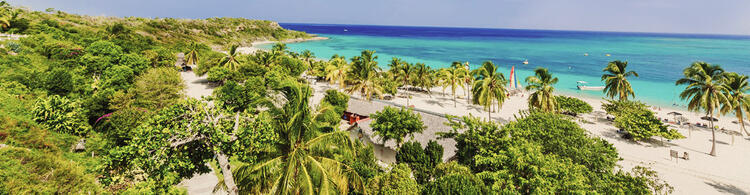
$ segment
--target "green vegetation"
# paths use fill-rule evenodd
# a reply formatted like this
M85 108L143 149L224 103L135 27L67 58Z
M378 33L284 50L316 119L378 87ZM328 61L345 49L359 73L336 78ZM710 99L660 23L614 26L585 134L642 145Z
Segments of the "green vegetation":
M382 110L378 111L370 116L374 121L370 125L375 133L373 134L380 137L380 141L384 144L389 140L393 140L396 142L396 146L399 147L407 135L413 137L413 133L421 133L427 127L423 124L421 115L415 113L411 110L400 108L400 109L388 106L387 106Z
M591 193L614 194L643 194L652 191L646 183L651 179L615 170L615 164L619 158L613 146L602 139L589 137L584 130L564 116L552 113L533 112L527 116L504 126L491 122L483 121L475 117L450 117L454 132L443 134L444 137L453 137L457 143L457 159L460 164L467 165L493 192L519 194L548 193Z
M492 107L494 103L497 103L497 110L499 110L503 102L507 99L506 88L507 81L502 73L497 72L498 66L489 61L485 61L479 69L474 70L473 74L475 78L472 89L472 100L474 104L482 105L488 112L488 119L491 119Z
M713 118L714 114L719 110L721 105L731 105L727 96L732 94L724 94L728 91L723 84L722 78L726 72L718 65L714 65L704 62L695 62L683 70L684 77L676 81L676 85L687 85L684 91L680 93L680 99L688 99L688 109L692 111L704 110L709 117ZM709 120L712 131L712 149L709 155L716 156L715 139L715 132L716 128L713 124L713 120Z
M456 89L468 84L467 98L491 112L500 108L507 97L506 82L497 65L487 61L478 70L468 71L468 63L455 62L448 68L434 70L422 63L409 64L397 58L391 61L389 71L380 71L374 51L367 50L349 60L342 56L334 56L328 61L317 60L312 52L290 52L284 44L277 44L270 50L243 56L237 48L256 40L275 40L310 37L303 33L283 29L273 22L228 18L214 18L205 20L125 18L80 16L52 10L48 13L17 9L1 5L2 31L28 35L20 40L0 42L0 120L0 193L85 194L185 194L176 184L195 175L214 171L220 181L214 188L233 194L545 194L561 193L639 194L671 192L671 187L658 179L653 171L637 167L632 173L616 170L617 154L612 145L601 139L591 137L569 117L552 112L532 112L505 125L472 117L449 117L453 131L442 135L456 140L456 162L443 163L443 146L432 140L424 147L415 141L402 144L407 137L426 130L420 115L408 109L388 107L372 115L372 127L383 143L394 139L398 148L397 163L385 168L378 164L372 147L350 138L350 132L339 129L342 113L348 109L349 94L357 94L367 100L405 91L430 91L433 86L449 87L456 106ZM577 114L591 112L591 106L575 98L551 96L555 78L540 69L535 77L527 80L536 88L540 110ZM215 87L213 95L200 100L184 97L185 85L175 65L177 53L185 53L186 64L196 65L195 74L206 75ZM654 126L653 115L638 105L631 109L614 103L620 124L629 132L665 136L664 125ZM302 74L338 84L338 90L327 90L319 105L311 103L312 89ZM727 76L722 82L733 98L746 91L742 77ZM740 98L721 110L747 109ZM211 48L226 48L226 53Z
M530 76L526 78L526 82L529 84L526 88L526 90L534 90L534 93L531 94L528 99L529 105L531 108L535 108L547 112L554 112L558 107L557 98L553 95L554 89L553 85L557 83L558 81L557 77L553 77L551 73L550 74L546 68L539 67L534 70L535 74L534 76Z
M576 116L579 114L591 113L593 111L593 107L584 101L577 98L565 96L554 96L557 108L555 109L561 113Z
M196 121L175 117L178 112L200 119L204 113L189 112L183 108L206 107L195 101L183 102L184 84L175 66L177 52L187 53L188 63L203 66L218 64L217 53L210 48L230 43L246 45L255 40L278 40L310 37L305 33L286 30L272 22L230 18L194 19L152 19L131 17L125 18L81 16L53 10L42 12L11 7L3 1L0 5L0 32L23 35L21 39L0 41L0 110L0 176L0 194L16 193L65 194L151 193L185 193L173 185L183 178L207 171L206 162L216 161L217 152L232 151L231 156L255 156L251 151L244 151L249 146L260 146L274 134L256 130L238 130L241 137L260 141L229 140L214 126L192 126ZM212 138L172 148L174 139L189 138L190 134ZM231 103L217 109L219 113L227 113L234 109L249 109L251 102ZM245 71L241 74L233 73L226 80L240 79L245 82L250 76L262 76L266 73ZM245 86L245 96L252 96L255 88ZM201 148L199 143L208 143L219 148ZM194 131L179 128L190 126Z
M435 166L442 162L443 151L443 147L433 140L431 140L423 151L420 143L416 142L407 142L401 147L399 149L396 155L396 159L397 163L403 163L408 165L413 171L414 176L419 184L426 184L432 177Z
M605 88L603 92L609 97L613 99L618 96L620 100L627 100L629 96L635 97L635 94L633 90L631 85L627 79L627 77L633 76L638 77L638 74L634 71L627 71L628 62L626 60L625 62L617 60L615 61L609 62L607 66L602 70L607 73L602 75L601 80L605 82Z
M610 100L608 104L602 105L603 109L608 113L615 116L615 126L627 132L627 136L636 141L650 138L653 136L659 136L668 139L674 139L685 138L674 129L669 129L669 126L662 123L646 105L640 102L625 100L618 101Z

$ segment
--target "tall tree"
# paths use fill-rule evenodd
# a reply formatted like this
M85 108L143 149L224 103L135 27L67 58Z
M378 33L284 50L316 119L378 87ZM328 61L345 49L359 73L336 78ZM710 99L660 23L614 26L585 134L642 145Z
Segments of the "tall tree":
M434 85L435 84L434 79L435 78L434 71L430 67L425 65L424 63L416 63L414 66L414 70L412 80L413 84L427 91L430 96L431 94L431 89Z
M354 143L348 136L348 131L335 131L322 134L314 120L316 113L312 112L309 100L312 89L294 82L286 81L278 90L282 93L285 103L280 107L270 108L273 118L272 126L279 135L279 140L271 151L261 155L259 162L241 166L236 172L236 180L240 190L254 193L273 194L348 194L350 187L360 192L364 192L364 185L359 175L350 166L332 158L331 151L337 151L338 155L355 155Z
M627 77L633 76L638 77L639 75L634 71L628 71L626 70L628 63L627 61L620 61L619 60L615 61L609 62L607 66L602 70L607 73L602 75L601 80L605 82L605 87L604 92L608 97L612 98L619 97L620 100L627 100L629 95L635 97L634 92L631 85L627 79Z
M688 107L689 110L697 111L703 109L709 117L709 121L712 131L712 148L709 155L716 156L715 139L715 128L713 124L713 118L715 111L717 111L722 104L727 104L729 100L723 92L727 90L722 82L724 71L719 65L714 65L704 62L695 62L683 71L684 77L676 81L676 85L687 85L684 91L680 95L681 100L688 99L689 102Z
M534 90L535 92L530 95L528 99L530 106L540 109L547 112L552 112L556 110L557 106L556 99L553 94L554 89L553 85L558 82L558 78L552 76L552 74L548 72L548 69L539 67L534 70L535 74L534 76L530 76L525 79L527 83L526 90Z
M464 82L464 78L468 76L468 72L464 68L459 66L460 67L453 67L442 69L439 74L440 84L444 89L450 87L452 96L454 103L454 107L456 107L456 89L459 87L464 90L465 90Z
M391 66L392 73L394 74L396 80L401 83L408 93L411 82L412 75L414 74L414 68L412 64L403 61L399 58L393 58L389 66ZM407 106L410 105L410 101L411 97L410 94L407 94Z
M400 147L403 142L405 137L409 136L413 138L413 133L421 133L427 127L423 124L421 115L414 113L411 109L397 108L386 106L385 108L377 112L371 116L375 121L370 125L375 133L380 139L383 145L389 140L395 140L397 147Z
M472 88L472 102L483 106L487 111L487 117L492 121L492 105L497 101L497 107L499 110L506 98L507 99L505 86L508 82L502 73L497 72L497 66L490 61L485 61L479 69L476 69L476 79Z
M304 50L301 54L300 56L304 62L305 61L310 67L313 59L315 59L315 55L309 50Z
M199 46L197 43L193 42L188 46L189 51L188 52L185 56L186 63L189 65L197 65L199 61L198 50L199 50Z
M750 136L750 132L745 128L744 117L749 110L750 106L750 95L747 94L750 89L750 83L748 83L748 75L741 75L737 73L732 72L730 73L726 73L723 79L723 88L725 89L724 93L728 100L728 102L722 105L721 109L721 113L726 114L730 112L734 112L738 120L740 127L740 129L744 131L746 135Z
M238 52L237 51L238 45L234 44L230 46L226 56L221 59L219 65L227 68L233 71L235 71L239 68L240 64L237 57L239 56Z
M350 66L346 59L342 56L335 56L330 60L328 61L325 69L327 73L326 78L329 82L333 84L338 83L339 85L339 89L344 89L345 85L347 73L349 72Z
M383 89L380 85L379 78L380 74L377 72L381 70L376 63L377 56L374 55L375 51L373 50L363 50L360 56L356 56L352 58L352 66L349 71L348 75L351 79L352 84L346 91L351 94L358 92L369 102L374 94L379 97L382 97Z

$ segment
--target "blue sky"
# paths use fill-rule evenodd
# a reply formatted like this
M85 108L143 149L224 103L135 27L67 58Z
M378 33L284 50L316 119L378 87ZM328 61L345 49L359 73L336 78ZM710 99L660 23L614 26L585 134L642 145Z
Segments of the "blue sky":
M50 7L73 13L100 16L129 16L152 17L196 18L219 17L240 17L299 23L363 24L386 25L470 27L610 31L728 34L750 35L750 0L376 0L372 1L356 0L239 0L212 1L201 0L8 0L13 5L20 5L36 10L43 10Z

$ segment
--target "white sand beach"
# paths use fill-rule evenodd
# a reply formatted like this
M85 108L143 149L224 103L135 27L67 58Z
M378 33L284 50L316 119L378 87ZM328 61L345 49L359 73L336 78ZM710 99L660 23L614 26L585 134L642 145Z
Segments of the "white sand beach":
M308 41L317 41L330 39L326 37L322 37L314 36L315 37L307 38L301 38L289 39L281 41L261 40L252 42L252 46L241 46L237 48L237 51L242 54L252 54L259 50L263 50L257 46L268 44L283 43L292 43Z

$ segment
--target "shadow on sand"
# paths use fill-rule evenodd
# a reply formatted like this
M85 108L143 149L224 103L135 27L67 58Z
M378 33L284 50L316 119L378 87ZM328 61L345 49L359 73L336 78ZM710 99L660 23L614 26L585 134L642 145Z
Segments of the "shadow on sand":
M748 192L747 192L733 185L728 184L720 183L714 181L713 183L705 182L707 184L713 187L719 191L719 192L732 194L739 195L746 195L750 193Z

